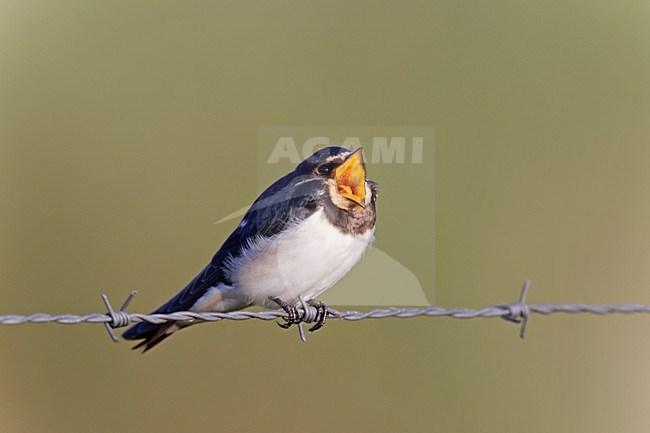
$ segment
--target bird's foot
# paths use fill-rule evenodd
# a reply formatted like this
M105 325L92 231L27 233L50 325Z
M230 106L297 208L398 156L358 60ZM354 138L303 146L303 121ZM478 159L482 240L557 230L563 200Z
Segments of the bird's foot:
M279 298L268 298L279 306L287 315L284 319L285 323L278 323L278 325L284 329L288 329L293 325L300 325L305 317L306 311L301 314L298 310L296 306L288 303ZM321 301L315 300L308 301L308 306L303 300L303 308L315 307L316 311L315 317L310 312L308 321L309 323L316 322L309 330L310 333L318 330L324 326L329 313L329 309L327 305ZM301 328L301 338L303 338L303 333Z
M308 302L311 306L315 307L317 311L316 318L316 323L309 330L309 332L313 332L323 327L327 318L329 311L329 309L327 305L321 301L317 300L312 300Z
M292 325L301 323L302 321L298 312L297 308L293 305L291 305L284 301L278 298L268 298L271 300L284 310L287 315L285 319L285 323L277 323L281 328L286 329L290 328Z

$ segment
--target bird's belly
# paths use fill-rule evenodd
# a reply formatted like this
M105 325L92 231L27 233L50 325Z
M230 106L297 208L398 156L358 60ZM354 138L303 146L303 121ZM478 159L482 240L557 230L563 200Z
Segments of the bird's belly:
M328 222L321 210L295 226L269 239L263 238L257 240L239 257L230 261L228 266L230 278L239 295L243 296L252 304L268 306L277 306L268 298L279 298L285 302L296 303L301 295L306 300L312 299L333 285L355 265L373 239L373 229L361 235L346 235Z

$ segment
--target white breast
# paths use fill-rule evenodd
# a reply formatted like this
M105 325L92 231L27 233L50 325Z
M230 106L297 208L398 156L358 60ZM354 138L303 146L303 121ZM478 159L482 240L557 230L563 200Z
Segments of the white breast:
M353 235L345 234L328 222L321 209L314 214L290 229L272 238L262 238L255 240L242 256L227 261L228 275L238 295L243 296L253 304L271 307L278 307L269 298L279 298L286 302L296 303L301 294L306 300L312 299L333 285L355 265L373 239L374 228L361 235Z

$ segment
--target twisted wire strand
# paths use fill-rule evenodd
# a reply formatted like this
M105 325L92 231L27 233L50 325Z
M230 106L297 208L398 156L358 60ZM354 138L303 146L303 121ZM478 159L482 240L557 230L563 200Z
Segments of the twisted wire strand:
M441 307L433 306L418 308L400 308L396 307L378 308L366 311L349 310L344 311L329 310L328 319L340 319L350 321L356 321L368 319L431 317L448 317L462 319L469 319L481 317L503 317L512 316L514 311L518 309L520 302L497 306L491 306L478 309L460 308L446 309ZM145 322L159 324L171 321L200 321L213 322L223 320L234 320L238 321L254 319L267 321L285 318L286 312L279 310L269 310L260 312L246 311L236 311L225 313L218 312L200 313L187 311L164 314L149 314L120 312L129 322L116 327L126 326L133 323ZM589 313L598 315L650 313L650 305L639 304L595 305L574 303L572 304L525 304L531 313L546 315L557 313L566 313L570 314ZM9 314L0 315L0 325L16 325L28 323L51 323L68 324L91 323L112 323L113 319L107 313L92 313L83 315L71 314L58 314L35 313L27 315Z
M524 339L528 320L531 314L551 315L556 313L575 314L585 313L598 315L650 313L650 305L640 304L594 305L578 303L556 304L527 304L526 299L531 282L526 280L522 288L519 301L509 304L484 307L480 309L460 308L448 309L436 306L430 306L418 308L402 307L377 308L366 311L349 310L340 312L329 308L327 318L354 321L369 319L431 317L447 317L463 319L500 317L513 322L521 324L520 335ZM160 324L172 321L177 322L214 322L222 320L233 320L238 321L255 319L267 321L287 318L287 313L281 310L217 312L202 313L186 311L163 314L151 314L131 313L124 311L137 292L131 292L119 310L115 311L106 295L102 293L102 298L108 313L93 313L84 315L35 313L27 315L9 314L0 316L0 325L16 325L28 323L56 323L63 324L100 323L104 325L113 341L119 341L113 332L114 328L127 326L133 323L146 322L154 324ZM301 306L298 310L299 321L306 323L314 322L318 316L317 308L309 305L301 299ZM305 335L299 322L298 327L300 338L305 342Z

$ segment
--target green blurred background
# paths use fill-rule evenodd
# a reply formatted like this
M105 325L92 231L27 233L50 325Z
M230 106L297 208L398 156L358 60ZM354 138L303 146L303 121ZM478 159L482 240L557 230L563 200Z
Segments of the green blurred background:
M447 307L478 307L514 301L524 277L534 279L529 302L650 303L650 26L650 7L647 1L333 2L9 1L0 1L0 313L102 311L98 291L106 290L117 305L132 288L141 291L130 310L147 313L178 290L205 263L238 221L214 225L223 216L250 203L260 191L256 182L256 129L261 125L431 125L435 127L435 236L420 236L432 222L419 214L418 203L429 201L434 188L390 173L387 166L372 167L371 175L382 184L377 246L406 265L422 261L420 245L435 245L435 267L418 271L421 281L435 282L435 303ZM139 432L276 431L300 428L308 431L583 432L646 432L650 421L650 318L641 316L557 316L532 318L527 340L519 341L516 328L501 320L416 319L331 323L306 344L272 324L254 321L205 325L184 331L144 357L110 341L100 325L28 325L0 328L0 432Z

